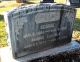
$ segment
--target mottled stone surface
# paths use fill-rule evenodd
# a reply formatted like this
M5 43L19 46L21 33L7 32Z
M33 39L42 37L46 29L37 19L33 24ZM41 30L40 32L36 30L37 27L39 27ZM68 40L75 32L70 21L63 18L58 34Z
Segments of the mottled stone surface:
M7 30L6 30L8 34L8 43L12 48L13 56L17 57L15 58L20 57L25 55L29 55L40 51L44 51L49 49L52 48L62 45L63 45L70 42L71 40L72 34L73 28L72 30L73 23L75 19L75 12L74 8L70 7L71 6L61 5L57 5L49 3L45 3L43 4L37 4L26 6L24 6L17 8L5 13L4 16L7 27Z
M64 59L62 58L64 55L64 57L68 56L68 57L68 59L73 57L75 56L69 56L70 55L72 55L70 54L77 56L74 58L73 58L75 61L76 57L77 57L77 60L80 56L74 54L79 54L80 52L80 44L78 42L74 41L71 42L65 45L54 48L53 48L40 52L29 55L24 56L16 59L14 59L12 53L12 49L10 47L0 48L1 61L4 62L28 62L32 60L34 61L32 62L36 62L37 59L37 61L40 60L40 61L43 60L43 62L44 62L44 61L47 57L47 60L50 60L50 57L53 58L54 61L54 57L56 61L59 61L57 60L56 60L59 56L60 60ZM69 55L67 55L67 54L68 54ZM60 56L61 56L62 57L60 57ZM79 60L79 62L80 62L80 61Z

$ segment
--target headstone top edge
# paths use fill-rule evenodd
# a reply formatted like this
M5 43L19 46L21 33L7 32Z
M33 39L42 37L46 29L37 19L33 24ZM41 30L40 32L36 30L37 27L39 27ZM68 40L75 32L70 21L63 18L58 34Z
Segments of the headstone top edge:
M45 7L49 7L49 6L53 7L54 10L54 7L58 7L60 9L63 5L64 9L69 9L67 8L74 10L76 10L74 8L68 5L61 4L57 4L47 3L41 3L39 4L33 4L22 6L14 8L12 10L5 12L11 14L21 11L20 10L24 11L25 9L28 10L34 8ZM5 13L4 12L4 14L5 14Z

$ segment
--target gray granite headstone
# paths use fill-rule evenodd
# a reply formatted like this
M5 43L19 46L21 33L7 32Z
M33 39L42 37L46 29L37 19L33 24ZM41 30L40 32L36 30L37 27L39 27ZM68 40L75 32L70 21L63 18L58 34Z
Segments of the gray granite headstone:
M76 8L80 7L80 0L68 0L70 1L70 5Z
M80 1L80 0L71 0L71 3L79 3Z
M15 58L20 57L26 55L30 55L37 52L42 51L58 46L68 43L71 41L72 33L72 26L75 19L75 10L72 8L68 6L64 5L58 5L47 3L47 4L45 3L43 4L37 4L26 6L24 6L17 8L5 13L4 15L5 21L7 25L8 40L8 44L12 47L13 56L17 57Z

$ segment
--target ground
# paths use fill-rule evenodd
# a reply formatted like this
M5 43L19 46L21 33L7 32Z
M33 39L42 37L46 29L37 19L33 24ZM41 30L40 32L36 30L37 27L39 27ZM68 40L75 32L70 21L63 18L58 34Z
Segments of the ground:
M80 19L77 19L77 17L73 27L73 32L72 37L77 40L80 41Z
M6 37L7 33L6 35L5 24L5 23L3 19L4 19L2 13L5 11L12 9L14 7L16 7L22 5L24 3L17 3L14 1L7 1L9 2L3 1L5 2L0 3L0 47L2 47L7 46Z
M76 8L77 11L76 16L76 20L74 24L73 29L74 29L72 37L75 39L79 40L80 42L80 8ZM2 47L7 46L6 37L7 33L6 35L5 24L3 18L2 14L1 16L0 14L0 47ZM14 2L15 3L11 2L13 3L10 2L10 4L4 2L3 5L1 2L0 5L0 13L4 12L3 11L11 9L11 8L16 6L20 6L22 4L17 4ZM6 4L6 5L5 6L5 4Z

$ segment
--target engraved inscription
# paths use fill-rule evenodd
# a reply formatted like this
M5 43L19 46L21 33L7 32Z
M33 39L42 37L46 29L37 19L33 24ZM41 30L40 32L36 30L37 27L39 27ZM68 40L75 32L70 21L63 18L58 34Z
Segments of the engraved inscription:
M49 12L37 13L35 17L36 24L37 23L42 23L47 22L56 21L60 19L60 12L58 11L54 12Z

